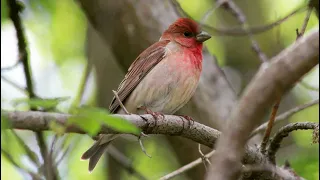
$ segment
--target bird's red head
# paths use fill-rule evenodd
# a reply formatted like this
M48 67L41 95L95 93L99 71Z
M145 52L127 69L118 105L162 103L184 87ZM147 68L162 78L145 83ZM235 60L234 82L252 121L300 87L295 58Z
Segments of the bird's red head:
M180 44L187 47L202 47L202 43L207 40L211 38L211 37L208 33L201 31L199 25L194 21L190 19L186 18L179 18L172 24L169 27L163 34L161 37L162 40L167 39L175 41Z

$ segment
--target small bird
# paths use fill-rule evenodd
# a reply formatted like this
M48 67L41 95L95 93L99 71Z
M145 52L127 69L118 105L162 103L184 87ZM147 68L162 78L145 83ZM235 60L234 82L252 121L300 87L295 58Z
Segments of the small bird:
M163 33L159 41L155 43L142 52L130 66L127 73L118 88L117 92L119 99L124 105L128 112L136 114L141 114L148 113L153 115L166 114L173 114L187 103L194 93L197 87L202 69L202 54L203 42L211 38L209 34L201 30L198 24L193 20L186 18L179 18ZM100 139L80 157L84 160L89 159L89 171L91 172L95 167L97 163L111 141L120 135L100 135ZM118 100L114 97L110 105L109 109L111 113L125 114L125 112L121 107Z

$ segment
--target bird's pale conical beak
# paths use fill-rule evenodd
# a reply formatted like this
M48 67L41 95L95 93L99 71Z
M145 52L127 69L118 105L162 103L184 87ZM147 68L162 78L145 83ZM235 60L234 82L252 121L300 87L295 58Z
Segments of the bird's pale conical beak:
M200 32L200 33L196 35L196 40L199 42L203 42L211 38L211 35L204 31Z

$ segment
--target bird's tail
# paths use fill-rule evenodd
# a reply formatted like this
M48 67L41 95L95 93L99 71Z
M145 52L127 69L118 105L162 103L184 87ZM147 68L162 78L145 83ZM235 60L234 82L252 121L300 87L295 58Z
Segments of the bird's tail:
M94 143L81 157L82 160L86 160L89 159L89 172L92 172L99 160L106 150L108 146L118 135L114 134L116 135L102 135L99 140Z

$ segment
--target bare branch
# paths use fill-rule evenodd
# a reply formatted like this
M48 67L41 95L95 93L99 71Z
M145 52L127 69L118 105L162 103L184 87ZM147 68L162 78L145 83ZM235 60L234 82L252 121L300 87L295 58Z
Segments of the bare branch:
M17 67L21 62L20 58L21 59L21 57L19 57L19 60L18 58L17 62L14 62L16 63L11 66L2 68L1 69L1 73L5 71L9 71Z
M201 144L198 144L198 150L201 156L202 161L206 170L207 170L207 166L206 164L207 162L210 166L211 164L211 163L208 159L208 157L207 159L201 149Z
M263 53L258 44L256 40L254 39L253 34L247 23L246 17L240 8L231 0L218 0L217 3L222 3L222 5L225 9L230 11L230 13L236 17L241 25L242 25L243 30L245 31L249 38L251 42L252 46L253 49L258 56L262 63L265 62L269 61L268 60L267 56Z
M19 10L22 8L17 4L16 0L7 0L7 2L9 9L9 16L16 30L16 34L18 41L18 46L19 54L22 56L21 59L23 66L24 73L27 86L27 89L29 97L32 98L36 97L35 93L34 92L32 78L31 70L28 58L27 44L21 20L19 14ZM44 164L46 171L45 170L45 175L47 179L56 179L57 177L55 172L53 172L53 168L47 167L46 166L50 164L47 161L48 154L47 149L45 142L44 135L43 137L42 132L36 132L36 137L40 150L42 156L44 160ZM34 110L36 109L31 109Z
M193 140L197 142L205 145L212 148L216 140L219 136L220 132L207 126L203 125L199 123L195 122L190 126L185 126L189 121L179 117L179 116L168 115L164 115L164 119L156 122L152 115L147 114L145 115L124 115L116 114L111 116L113 116L122 118L131 122L141 129L141 130L147 134L156 134L177 135L185 137ZM14 112L10 112L2 111L2 116L7 116L12 125L12 128L17 129L21 129L35 131L43 131L50 130L50 123L53 121L62 125L67 125L66 132L72 132L76 133L85 134L83 130L73 125L68 125L67 121L70 116L71 115L58 113L40 112L32 111L24 112L18 111ZM110 134L118 133L111 129L106 127L102 127L99 133L104 134Z
M298 29L296 30L297 34L297 39L301 37L305 32L307 25L309 21L310 15L311 17L312 9L310 6L307 11L306 18L305 16L304 22L302 26L300 32Z
M194 161L193 161L186 165L181 167L178 169L160 178L160 180L167 180L172 179L172 178L185 172L201 164L203 160L202 161L202 157L199 158ZM208 158L209 158L213 155L215 151L211 151L211 152L207 154L203 157Z
M40 165L40 164L39 160L37 156L29 147L18 134L14 131L12 131L13 134L16 138L18 142L22 147L25 151L27 155L34 164L35 162L35 164L38 168Z
M317 28L312 30L309 34L304 36L296 41L295 43L284 50L270 60L270 63L263 63L256 75L245 90L237 106L233 111L222 132L223 136L218 140L216 153L211 159L213 163L207 177L209 179L235 179L240 175L241 165L240 161L245 150L244 147L253 129L260 123L261 119L265 114L265 109L270 107L275 100L281 95L288 91L299 79L319 63L319 29ZM263 91L263 97L261 94Z
M301 122L297 123L291 123L281 128L275 135L272 139L268 148L268 153L267 155L271 163L275 164L275 155L279 148L280 148L280 144L283 139L284 138L288 136L292 131L299 130L303 130L314 129L319 125L318 123L305 122Z
M120 107L124 110L126 114L130 115L131 113L128 112L128 111L123 104L120 99L116 91L112 90L113 93L116 99L119 103Z
M281 98L278 98L272 109L272 111L269 119L267 128L264 135L260 148L260 150L262 153L263 154L265 153L267 144L268 143L271 132L275 119L278 109L280 104Z
M147 153L144 147L143 143L141 139L141 135L138 139L139 144L142 151L147 157L151 158L152 156Z
M212 148L219 137L220 136L220 132L214 129L199 123L195 122L188 126L185 125L189 123L189 121L184 119L179 116L169 115L164 115L164 119L160 121L155 120L152 115L148 114L142 115L129 115L115 114L110 116L112 116L121 118L131 122L147 134L162 134L172 136L180 136L192 140L196 142ZM12 126L11 127L15 129L27 130L36 131L45 131L50 130L50 123L53 121L57 123L62 125L67 126L65 133L72 133L87 134L82 129L74 125L71 125L67 122L70 115L66 114L45 112L30 111L24 112L18 111L12 112L2 111L2 116L6 117L10 122ZM263 161L262 154L252 148L246 147L246 154L244 158L244 163L255 163ZM118 133L110 128L103 126L97 134L113 134Z
M319 99L317 99L312 101L301 105L293 108L283 113L276 117L275 122L276 123L278 123L289 118L290 117L294 115L294 114L303 110L314 105L319 104ZM268 122L265 123L261 125L257 128L251 133L250 138L261 132L267 128L267 126Z
M210 25L200 22L199 24L205 29L209 31L213 34L211 35L220 36L243 36L247 35L247 32L242 28L226 28L228 29L214 27ZM281 24L293 16L300 12L302 12L306 10L306 9L305 5L304 7L300 7L290 13L282 18L276 21L266 25L250 27L250 31L254 34L256 34L264 32L270 30L275 27ZM176 12L184 17L192 18L190 15L185 12L177 1L178 0L171 0L170 2L172 3L175 8ZM216 9L217 8L215 8L210 11L207 12L207 14L211 13L212 11ZM209 16L205 14L203 19L205 19L205 16Z

